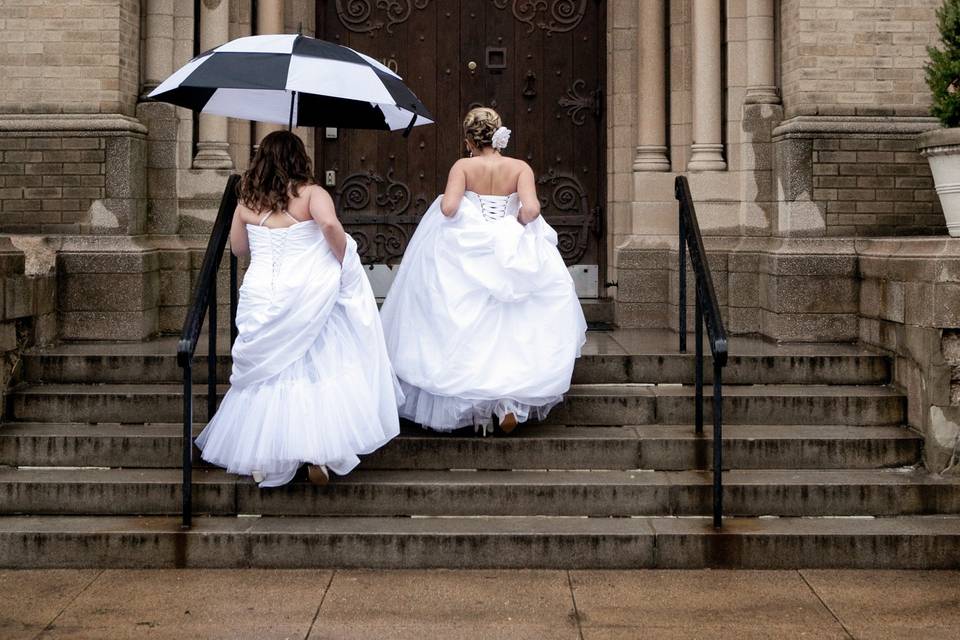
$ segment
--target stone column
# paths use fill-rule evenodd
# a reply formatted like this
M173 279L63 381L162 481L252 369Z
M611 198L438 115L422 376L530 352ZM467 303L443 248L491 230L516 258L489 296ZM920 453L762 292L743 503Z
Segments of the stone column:
M633 167L635 171L670 171L666 142L666 92L665 77L666 63L665 40L665 0L639 0L638 48L639 58L638 95L638 119L639 137Z
M229 169L234 166L229 155L227 119L223 117L206 114L199 114L199 137L196 155L193 162L194 168L207 169ZM200 49L205 51L229 41L229 0L203 0L200 4Z
M279 34L285 32L284 23L284 0L258 0L256 17L257 35L270 34ZM270 123L256 123L256 144L271 132L286 128L281 125Z
M775 75L774 0L747 0L746 12L747 52L747 85L745 102L749 104L780 104Z
M145 95L155 88L173 72L174 24L174 0L145 0L144 6L145 18L144 51L144 75L142 91Z
M696 0L692 4L692 68L693 90L692 94L693 110L691 155L686 168L691 171L710 170L726 170L726 163L723 157L722 132L721 42L721 21L720 0Z

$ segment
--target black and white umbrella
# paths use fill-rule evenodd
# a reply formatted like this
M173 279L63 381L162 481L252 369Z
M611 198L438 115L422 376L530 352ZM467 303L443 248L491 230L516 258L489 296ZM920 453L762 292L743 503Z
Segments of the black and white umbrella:
M242 37L201 54L180 68L149 94L149 98L170 103L204 113L293 126L318 126L409 131L413 126L432 123L432 116L397 74L373 58L341 45L300 35L283 34Z

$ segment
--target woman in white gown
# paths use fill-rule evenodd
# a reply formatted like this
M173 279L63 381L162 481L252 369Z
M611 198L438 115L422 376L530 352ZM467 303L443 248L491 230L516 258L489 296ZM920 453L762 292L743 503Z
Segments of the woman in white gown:
M505 433L529 418L543 419L569 388L574 363L585 340L586 325L571 276L556 247L558 235L541 216L534 175L527 163L500 155L510 135L492 108L471 109L464 121L465 142L471 157L459 160L451 167L445 191L426 212L409 244L381 312L388 350L405 396L399 415L435 430L448 431L471 425L486 432L494 414Z
M232 252L252 257L240 291L231 385L216 414L196 440L204 459L237 474L252 475L262 488L288 483L302 464L307 463L309 480L319 484L328 481L328 469L342 476L358 465L358 454L370 453L399 433L398 405L403 399L388 359L376 302L359 260L354 240L344 232L327 191L312 183L310 162L300 138L283 130L265 137L241 183L230 235Z

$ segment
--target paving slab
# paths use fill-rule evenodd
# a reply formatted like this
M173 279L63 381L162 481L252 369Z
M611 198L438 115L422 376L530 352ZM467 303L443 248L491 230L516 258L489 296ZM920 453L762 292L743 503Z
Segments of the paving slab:
M339 571L335 576L310 636L311 640L376 638L380 640L442 638L446 640L473 640L481 638L516 639L577 639L578 632L566 571L436 571Z
M203 638L207 640L245 638L272 639L305 638L323 598L331 575L330 571L316 570L279 571L272 570L136 571L105 571L94 584L72 602L41 637L109 640L153 638Z
M845 632L796 571L571 571L571 580L584 639L641 638L847 638Z
M926 640L955 640L960 634L960 571L862 571L802 570L801 574L814 590L854 637L881 640L907 638L922 638Z
M0 638L7 640L33 639L69 605L100 574L101 570L0 570L0 591L3 601L0 611Z

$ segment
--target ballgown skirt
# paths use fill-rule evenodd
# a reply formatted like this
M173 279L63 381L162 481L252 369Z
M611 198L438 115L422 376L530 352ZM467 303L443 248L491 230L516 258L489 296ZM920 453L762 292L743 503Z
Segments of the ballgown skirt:
M303 463L323 464L336 474L346 474L359 463L358 455L371 453L399 433L397 407L403 398L387 356L377 304L358 257L355 243L350 236L342 267L330 250L318 226L309 220L282 230L248 225L252 258L240 291L237 320L238 336L234 346L231 385L218 410L196 441L204 459L239 475L264 474L261 488L287 484Z
M525 226L518 222L519 200L515 193L500 206L501 217L488 216L486 204L499 196L480 196L468 190L457 213L448 219L440 211L440 197L428 209L410 242L381 311L388 351L405 396L399 415L435 430L448 431L471 425L489 425L492 415L514 414L519 422L544 418L568 390L575 362L585 341L586 324L571 276L557 249L557 234L541 216Z

